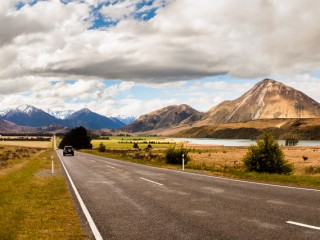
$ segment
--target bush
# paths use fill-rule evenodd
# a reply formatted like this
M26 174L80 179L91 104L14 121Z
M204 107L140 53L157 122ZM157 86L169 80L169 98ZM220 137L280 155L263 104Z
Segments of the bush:
M138 143L135 142L133 145L133 148L138 149L139 148Z
M283 153L278 143L271 134L264 133L261 140L257 140L257 145L250 146L248 151L244 157L243 160L245 168L249 171L260 172L272 173L285 174L290 174L293 170L293 166L285 161Z
M102 142L99 144L98 151L101 152L105 152L106 151L106 147Z
M184 154L184 163L187 164L187 163L190 159L190 157L188 155L188 154L190 150L189 149L185 149L182 145L180 149L175 149L175 147L176 146L168 148L165 152L165 159L167 164L171 164L182 165L182 154Z

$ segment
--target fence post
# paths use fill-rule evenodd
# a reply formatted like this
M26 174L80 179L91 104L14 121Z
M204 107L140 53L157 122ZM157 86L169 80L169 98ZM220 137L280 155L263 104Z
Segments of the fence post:
M183 172L185 170L184 163L184 154L182 154L182 160Z

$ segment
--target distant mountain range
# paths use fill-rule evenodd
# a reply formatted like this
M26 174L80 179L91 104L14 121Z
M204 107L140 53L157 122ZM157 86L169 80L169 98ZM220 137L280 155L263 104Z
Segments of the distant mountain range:
M70 110L66 111L53 111L49 109L46 111L42 110L30 105L21 105L16 108L12 109L8 109L4 111L0 112L0 119L6 120L19 126L37 127L41 127L53 125L58 125L71 128L79 126L83 126L89 129L95 130L106 129L117 129L122 127L127 124L117 118L111 117L110 118L93 112L88 109L82 109L78 111L74 111ZM134 120L134 116L130 118L126 119L129 123Z

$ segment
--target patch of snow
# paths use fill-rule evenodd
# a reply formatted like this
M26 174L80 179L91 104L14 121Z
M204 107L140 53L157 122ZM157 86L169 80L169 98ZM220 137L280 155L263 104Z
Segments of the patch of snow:
M64 110L56 111L49 109L47 109L46 112L51 115L59 119L66 119L76 111L73 110Z
M15 109L13 109L13 111L18 112L22 112L27 114L30 115L34 112L40 110L34 107L35 106L27 105L20 105Z

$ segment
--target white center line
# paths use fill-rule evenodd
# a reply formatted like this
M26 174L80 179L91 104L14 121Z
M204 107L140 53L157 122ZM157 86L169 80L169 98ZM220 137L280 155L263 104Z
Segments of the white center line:
M320 230L320 227L309 225L301 223L291 221L287 221L286 223L299 226L312 229L319 230Z
M163 184L157 182L147 179L140 177L140 179L153 183L158 185L163 186Z
M116 168L106 164L106 166L110 168L114 169Z

